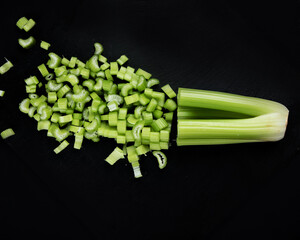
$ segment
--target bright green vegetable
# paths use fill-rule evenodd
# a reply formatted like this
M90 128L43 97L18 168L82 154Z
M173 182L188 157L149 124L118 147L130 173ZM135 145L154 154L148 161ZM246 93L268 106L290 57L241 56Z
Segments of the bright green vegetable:
M0 65L0 74L2 75L8 71L13 67L13 64L10 62L12 61L6 60L6 64L5 62L1 67Z
M76 58L78 57L73 57L75 56L71 57L71 58L68 65L69 68L74 68L76 64L78 59Z
M57 66L58 68L61 62L61 57L56 54L52 52L47 55L50 57L50 58L48 62L47 63L48 67L52 69L56 68Z
M48 130L51 124L52 123L48 120L40 120L42 121L38 121L37 129L38 131L43 130Z
M153 156L155 156L156 157L159 165L159 168L162 169L167 165L167 158L165 154L163 152L159 151L154 151L152 152Z
M175 101L171 99L167 99L163 106L164 108L169 110L171 112L176 110L177 106L176 102Z
M57 155L59 153L66 148L69 144L70 143L66 140L64 140L61 144L54 149L54 151Z
M28 21L29 20L25 17L21 17L17 22L16 24L18 28L22 30L27 23Z
M118 63L116 62L111 62L110 65L110 74L113 75L117 75L118 71Z
M147 80L151 78L152 74L151 74L140 68L136 71L137 76L138 75L141 75L145 77Z
M124 157L123 150L122 150L118 147L116 147L113 151L105 160L107 162L111 165L116 164L114 163L120 159L123 159Z
M23 39L19 38L18 41L19 45L26 49L28 49L34 46L36 42L35 38L32 36L28 37L27 39Z
M164 85L161 89L166 93L166 94L169 98L173 98L176 97L176 94L169 84Z
M0 135L1 135L2 139L6 139L14 135L15 135L15 133L12 128L8 128L8 129L2 131Z
M38 66L38 69L42 75L44 77L48 75L49 75L49 71L48 71L46 66L44 65L46 64L42 64Z
M99 56L95 55L91 57L88 62L88 67L92 72L96 72L100 71L100 68L98 62L98 57Z
M99 55L103 52L104 48L103 48L102 44L98 43L94 43L94 46L95 50L94 55Z
M153 98L152 98L147 106L146 111L150 112L154 112L155 108L156 110L157 105L157 101Z
M81 149L84 137L84 135L82 134L76 133L75 135L74 148L77 149Z
M155 85L157 85L161 82L159 80L155 78L152 78L148 80L147 84L147 88L150 88L154 86Z
M51 45L50 43L43 41L41 41L40 46L42 49L48 50Z
M132 160L131 162L132 168L134 172L134 177L136 178L138 178L142 177L141 171L140 169L140 165L138 160L134 161Z
M289 111L285 106L276 102L264 99L219 92L191 89L180 88L178 94L178 104L181 108L178 110L177 139L177 145L199 145L222 144L227 144L251 142L272 141L277 141L283 138L285 133ZM205 119L197 118L198 113L193 113L192 108L199 112L198 108L213 109L213 111L208 112L215 116L217 111L221 111L219 115L223 118L213 119L206 115ZM232 112L242 114L243 118L232 118ZM182 106L184 108L190 108L188 114L182 115L181 110ZM229 113L227 118L226 113Z
M117 63L122 66L122 65L128 61L128 57L126 55L122 55L122 57L121 55L119 59L117 59Z
M23 29L27 32L32 29L35 25L36 24L34 20L33 19L29 19L26 23L26 24L22 26L22 30Z

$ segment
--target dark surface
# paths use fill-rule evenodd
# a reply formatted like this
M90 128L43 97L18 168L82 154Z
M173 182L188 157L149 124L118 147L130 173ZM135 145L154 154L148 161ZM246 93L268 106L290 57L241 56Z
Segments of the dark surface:
M0 99L1 114L0 131L12 126L17 134L5 141L0 140L1 161L1 216L5 221L1 226L0 239L18 239L28 237L36 239L147 239L181 237L185 239L255 239L300 239L299 220L300 215L299 112L300 100L298 83L300 79L300 27L299 2L269 4L263 1L221 1L208 4L203 1L115 1L74 1L68 5L57 2L38 2L31 6L28 2L8 2L1 10L0 19L2 24L0 54L14 63L14 68L0 78L0 88L6 91L5 97ZM39 75L36 66L48 60L47 52L37 46L29 50L22 49L17 42L17 38L31 36L52 43L51 50L68 58L75 56L85 61L94 53L93 42L100 42L105 46L104 54L111 62L124 53L130 58L129 65L147 70L160 79L162 84L170 83L173 88L187 87L223 91L265 98L281 102L291 110L286 136L281 142L222 146L192 147L176 147L175 142L167 153L169 159L167 168L161 171L152 157L142 160L141 165L144 178L134 180L131 167L122 161L111 167L102 160L115 148L114 142L103 139L98 143L85 141L80 152L70 147L57 156L53 151L57 143L36 129L36 122L18 111L18 103L26 97L24 79L31 75ZM29 33L20 30L14 25L21 16L32 18L38 23Z

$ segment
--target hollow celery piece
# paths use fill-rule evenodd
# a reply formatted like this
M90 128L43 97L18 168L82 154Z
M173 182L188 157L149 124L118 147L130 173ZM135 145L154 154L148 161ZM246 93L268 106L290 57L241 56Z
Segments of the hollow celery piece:
M155 150L157 151L153 151L152 153L154 157L155 156L157 159L159 166L160 169L162 169L166 167L167 163L167 158L165 154L163 152L159 151Z

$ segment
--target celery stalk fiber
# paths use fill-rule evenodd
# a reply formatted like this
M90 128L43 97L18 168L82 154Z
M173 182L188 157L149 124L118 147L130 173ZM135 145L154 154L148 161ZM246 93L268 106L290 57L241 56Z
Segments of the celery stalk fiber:
M178 103L177 146L190 145L205 145L228 144L254 142L277 141L281 140L285 135L289 111L285 106L277 102L259 98L251 97L228 93L204 90L179 88L177 97Z

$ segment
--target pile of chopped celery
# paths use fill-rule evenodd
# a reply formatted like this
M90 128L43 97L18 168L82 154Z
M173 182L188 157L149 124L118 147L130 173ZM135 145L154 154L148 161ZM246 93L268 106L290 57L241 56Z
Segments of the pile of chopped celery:
M103 137L115 139L117 145L113 152L105 159L111 165L120 159L127 157L128 162L132 165L135 177L142 177L139 162L141 156L153 151L153 155L157 158L159 167L165 167L167 160L166 155L160 151L169 149L171 125L173 114L177 107L175 100L176 94L168 84L159 89L159 80L141 68L135 69L127 65L128 57L123 55L115 61L109 62L103 54L103 46L99 43L94 43L95 51L91 58L84 62L75 57L68 59L50 51L48 62L37 66L41 76L31 76L25 79L25 89L28 97L22 100L19 106L20 111L37 121L37 130L47 130L47 136L54 138L60 144L53 150L57 154L70 145L70 136L74 139L73 148L80 149L85 139L97 142Z

